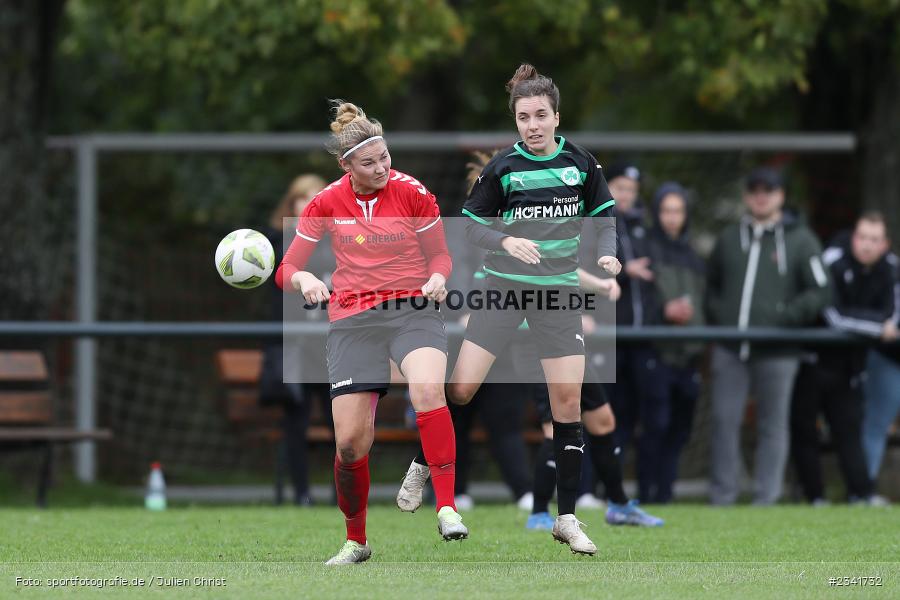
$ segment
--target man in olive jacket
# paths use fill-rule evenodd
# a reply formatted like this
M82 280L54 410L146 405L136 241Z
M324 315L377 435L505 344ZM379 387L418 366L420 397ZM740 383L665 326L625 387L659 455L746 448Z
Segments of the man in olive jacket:
M744 198L748 212L739 223L726 228L719 237L708 263L706 307L709 324L747 329L753 327L800 327L813 324L830 299L828 277L820 259L821 247L815 235L791 212L784 210L784 188L780 174L769 168L758 168L747 177ZM748 393L752 392L756 405L757 446L755 450L753 496L754 504L765 505L775 503L781 495L784 470L789 448L789 418L791 391L798 367L799 347L738 342L714 345L712 357L712 386L711 503L718 505L731 505L737 500L741 467L740 434Z

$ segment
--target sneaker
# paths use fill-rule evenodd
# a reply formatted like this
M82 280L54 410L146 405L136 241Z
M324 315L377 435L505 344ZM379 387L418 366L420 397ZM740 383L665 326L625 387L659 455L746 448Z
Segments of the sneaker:
M547 512L533 513L529 516L525 527L529 530L544 530L548 531L552 530L555 522L555 519Z
M663 519L650 515L639 508L637 500L632 499L627 504L616 504L610 501L606 514L606 522L611 525L630 525L648 527L660 527L664 525Z
M430 471L428 465L422 465L413 461L404 477L400 488L397 495L396 502L400 510L406 512L414 512L422 505L423 493L426 484L430 477Z
M469 511L473 510L474 506L474 501L472 497L467 494L461 494L454 497L454 502L458 511Z
M593 494L589 493L585 493L578 498L575 505L576 509L597 510L603 510L606 506L604 502Z
M325 563L327 565L345 565L366 562L371 556L372 552L367 543L364 545L352 540L347 540L339 552Z
M520 497L517 502L517 506L519 510L526 511L530 513L532 511L534 503L534 497L532 492L527 492Z
M886 507L890 505L890 501L885 497L878 495L872 495L867 497L850 496L848 499L848 504L855 506L882 507Z
M438 531L446 541L464 539L468 537L468 530L462 521L462 517L451 506L443 506L438 512Z
M883 496L877 494L868 497L866 503L869 507L888 507L891 503L889 499Z
M581 528L584 524L578 521L574 514L558 515L555 521L552 530L553 538L562 544L568 544L573 553L591 555L595 554L597 549L593 542L584 534Z

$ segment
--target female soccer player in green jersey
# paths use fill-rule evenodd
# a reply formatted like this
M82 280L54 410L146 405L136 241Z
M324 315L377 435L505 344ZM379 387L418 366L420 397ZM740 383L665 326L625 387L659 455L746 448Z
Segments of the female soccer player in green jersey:
M567 298L578 296L578 246L584 218L591 218L598 229L598 264L612 276L622 268L616 257L616 232L612 214L614 204L600 165L588 151L554 133L559 123L559 90L552 80L538 73L532 65L522 64L508 83L509 103L521 140L497 153L478 178L462 210L469 218L467 234L469 242L485 249L486 296L515 297L518 310L491 310L490 304L472 314L448 388L448 397L458 405L469 402L484 380L498 354L504 352L524 317L536 339L549 392L553 422L559 513L553 528L553 537L577 553L594 554L597 548L583 532L574 513L583 453L580 405L585 366L585 350L580 308L574 308Z

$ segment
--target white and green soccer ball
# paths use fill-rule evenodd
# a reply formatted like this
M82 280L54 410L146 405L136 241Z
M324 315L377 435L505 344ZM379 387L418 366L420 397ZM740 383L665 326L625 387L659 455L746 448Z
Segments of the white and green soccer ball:
M233 287L241 289L250 289L259 286L270 277L275 267L275 252L269 240L260 232L250 229L239 229L228 234L218 245L215 255L215 265L219 274L224 281Z

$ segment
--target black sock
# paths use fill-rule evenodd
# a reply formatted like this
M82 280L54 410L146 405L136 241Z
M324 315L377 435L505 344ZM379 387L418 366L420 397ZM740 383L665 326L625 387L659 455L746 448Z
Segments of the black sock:
M556 464L554 458L554 448L553 439L545 437L537 453L534 474L533 497L534 495L532 514L544 512L549 512L548 506L556 487Z
M628 502L628 498L623 489L622 467L617 455L617 448L613 440L613 433L601 435L595 435L589 434L589 444L593 465L598 478L604 485L607 497L612 502L618 504L624 504Z
M561 423L554 421L554 451L557 467L557 491L559 515L574 514L580 479L582 458L584 453L584 444L582 438L582 426L581 422L569 423Z
M424 456L424 452L420 447L418 453L413 460L419 465L428 466L428 464Z

